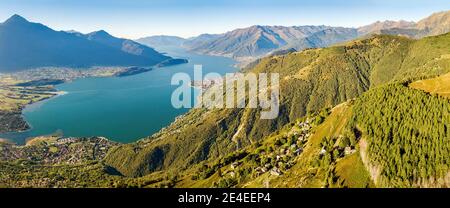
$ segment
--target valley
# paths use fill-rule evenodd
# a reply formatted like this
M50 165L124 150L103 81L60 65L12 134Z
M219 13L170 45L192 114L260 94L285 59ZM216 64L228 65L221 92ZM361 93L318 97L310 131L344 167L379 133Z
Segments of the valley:
M450 58L450 37L448 11L434 14L418 22L392 21L379 22L358 28L318 26L254 26L216 35L202 35L188 39L166 36L140 39L129 44L138 47L155 47L165 59L147 68L143 66L113 66L96 68L91 65L84 70L74 70L69 67L47 67L1 75L0 131L22 131L32 126L31 130L12 139L0 139L0 187L105 187L186 188L423 188L450 188L450 130ZM170 109L170 95L174 87L169 84L173 73L182 72L192 75L193 64L202 63L206 71L219 73L236 72L235 61L250 58L253 62L240 70L245 73L278 73L280 77L280 115L274 119L259 119L262 108L214 108ZM116 49L128 40L112 38L105 30L81 35L84 40L93 41ZM201 85L206 93L214 93L217 87L210 87ZM124 53L136 53L130 45ZM24 22L16 16L13 21ZM190 84L199 87L195 80Z

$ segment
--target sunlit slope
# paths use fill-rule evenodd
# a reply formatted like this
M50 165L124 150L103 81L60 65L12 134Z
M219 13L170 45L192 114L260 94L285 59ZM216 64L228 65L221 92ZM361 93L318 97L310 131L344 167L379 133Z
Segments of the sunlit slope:
M445 97L450 98L450 73L434 78L425 80L421 80L414 82L409 85L412 88L422 90L433 94L437 94ZM450 60L450 56L449 54L447 58L449 58Z
M266 174L244 183L245 187L264 187L267 183L272 187L449 187L450 161L449 125L450 121L450 102L446 99L404 86L402 83L384 85L370 90L355 100L335 107L323 123L312 130L313 134L306 144L303 153L299 155L294 166L279 177ZM346 139L350 141L349 152L339 152L340 148L348 145L342 145L342 141Z
M363 164L359 155L359 147L354 139L347 147L352 149L352 153L347 155L343 151L344 147L340 147L342 141L349 133L346 127L352 115L352 102L339 105L332 109L331 113L322 124L313 129L313 134L306 144L303 152L298 158L295 166L284 174L278 177L268 176L264 179L260 178L255 180L248 184L251 188L261 186L262 182L269 181L271 187L370 187L372 183L369 174ZM333 151L329 151L323 154L321 152L324 147L323 145L324 141L330 144ZM337 155L333 155L334 150L341 152Z

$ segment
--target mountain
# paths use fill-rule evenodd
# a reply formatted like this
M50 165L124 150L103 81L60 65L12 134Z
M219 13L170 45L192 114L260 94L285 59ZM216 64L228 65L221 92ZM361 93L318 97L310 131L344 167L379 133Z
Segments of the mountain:
M419 38L447 33L450 32L450 11L445 11L436 13L417 22L397 21L390 21L378 22L365 26L358 28L358 32L360 36L364 36L372 34L381 34L400 35L412 38Z
M356 30L347 28L339 27L335 27L331 28L327 28L314 33L304 38L299 40L295 40L291 43L282 48L292 48L300 51L306 48L315 48L326 47L334 44L348 41L356 38L358 35Z
M116 38L103 31L96 32L85 35L78 33L59 31L55 31L44 25L37 23L33 23L18 15L15 15L10 18L0 25L0 72L11 72L30 68L47 66L62 67L116 66L151 66L171 58L159 53L149 47L142 45L130 40Z
M368 34L379 33L383 30L386 30L395 28L399 28L408 29L416 27L416 23L402 20L398 21L391 21L387 20L385 21L378 21L374 23L364 26L358 28L358 35L363 36Z
M152 48L143 45L131 40L119 38L114 37L105 31L101 30L99 31L93 32L86 35L86 38L91 41L99 43L124 52L130 54L146 58L148 60L154 63L158 63L163 61L163 60L167 59L165 55L160 54Z
M443 34L449 32L450 32L450 11L445 11L441 12L435 13L428 17L419 21L417 24L416 28L420 30L428 31L427 35L436 35Z
M152 36L141 38L136 40L136 42L153 47L170 46L181 47L186 40L186 39L180 37L174 36L159 35L157 36Z
M216 39L222 36L222 34L201 34L201 35L189 38L183 43L183 47L184 47L191 50L196 47L200 45L202 45L208 42Z
M263 56L273 51L284 47L299 50L307 48L322 47L335 43L350 40L356 37L356 30L349 28L337 28L325 26L295 26L291 27L277 26L264 26L256 25L247 28L237 29L215 37L211 39L201 42L197 45L191 44L190 50L200 53L214 55L219 55L231 57L238 59L254 58Z

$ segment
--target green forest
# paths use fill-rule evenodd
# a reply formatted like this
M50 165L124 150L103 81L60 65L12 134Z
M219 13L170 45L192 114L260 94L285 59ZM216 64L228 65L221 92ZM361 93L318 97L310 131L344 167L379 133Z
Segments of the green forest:
M417 90L411 89L401 84L390 84L369 91L356 100L353 112L353 117L349 125L357 131L362 131L363 135L362 139L368 142L367 154L371 165L375 167L373 171L378 170L377 176L378 186L385 187L396 187L439 186L448 185L449 181L446 181L450 167L450 104L449 100Z

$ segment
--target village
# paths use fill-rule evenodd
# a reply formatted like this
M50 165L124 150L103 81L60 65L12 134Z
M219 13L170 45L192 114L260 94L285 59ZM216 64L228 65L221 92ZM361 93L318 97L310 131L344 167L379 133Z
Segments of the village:
M254 153L250 153L234 154L234 158L241 158L230 162L229 167L222 171L220 173L222 179L213 186L217 187L231 187L236 184L236 181L249 176L253 178L260 176L264 174L268 174L273 177L278 177L282 175L292 167L295 165L296 159L302 154L305 144L312 135L313 119L307 119L304 121L299 121L287 132L276 138L274 142L262 145L256 149ZM222 159L225 160L233 160L231 159ZM209 170L215 168L211 167Z
M102 137L80 138L68 137L70 138L61 138L57 136L48 136L46 137L38 137L28 141L26 145L20 146L6 142L0 142L0 161L30 160L42 164L68 164L72 165L77 164L81 164L90 161L100 160L104 158L109 149L117 144Z
M304 145L307 141L311 135L311 122L308 118L306 121L297 123L298 130L291 131L288 137L284 139L278 140L275 143L276 149L270 152L263 151L259 153L262 161L266 161L263 165L256 168L255 170L258 176L259 175L269 172L273 176L279 176L283 174L283 171L290 169L294 165L294 161L296 157L300 155L303 151Z
M128 68L124 67L94 67L83 69L77 69L65 67L41 67L13 73L5 74L0 74L0 79L9 78L23 82L37 80L43 80L47 79L56 80L61 80L65 82L72 81L76 79L84 78L89 77L106 77L113 76L118 73L122 72Z
M303 121L298 122L286 132L278 138L276 138L273 144L268 144L260 146L252 156L252 154L248 154L240 159L232 161L228 168L220 172L222 179L216 186L221 187L221 185L226 187L231 186L245 174L245 172L250 173L252 178L258 177L264 174L268 174L273 177L278 177L283 175L287 171L294 166L298 157L302 154L306 144L313 134L313 126L317 125L314 118L308 118ZM334 158L339 159L356 152L355 146L349 143L348 138L342 136L330 139L323 138L329 142L327 143L322 143L321 149L316 153L318 159L323 158L328 154L335 154ZM244 159L246 158L252 158L251 161ZM249 164L257 164L256 167ZM219 183L221 182L226 184L224 185Z

